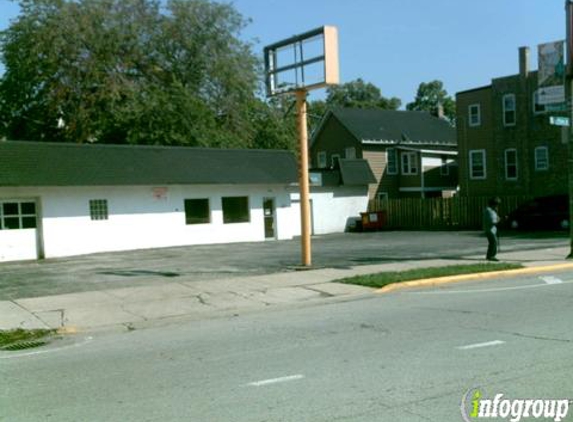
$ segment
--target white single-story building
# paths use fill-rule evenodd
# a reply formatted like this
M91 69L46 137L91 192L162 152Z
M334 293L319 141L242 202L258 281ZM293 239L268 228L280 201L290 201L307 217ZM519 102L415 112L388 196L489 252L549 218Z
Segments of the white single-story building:
M11 141L1 141L0 146L0 261L22 260L61 257L101 252L188 245L290 239L300 235L300 208L296 160L291 152L271 150L240 150L175 147L100 145ZM310 170L312 234L343 233L368 205L368 184L373 182L374 177L368 163L361 159L341 159L338 168Z
M235 150L175 147L98 145L10 141L0 141L0 261L61 257L99 252L199 244L290 239L300 232L297 207L292 207L290 195L297 180L296 160L291 152L268 150Z

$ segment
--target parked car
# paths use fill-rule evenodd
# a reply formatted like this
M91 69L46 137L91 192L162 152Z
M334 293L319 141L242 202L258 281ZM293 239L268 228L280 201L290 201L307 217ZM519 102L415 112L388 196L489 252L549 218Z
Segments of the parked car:
M569 199L567 195L552 195L554 196L539 197L523 204L514 210L503 219L502 223L502 227L510 229L531 230L537 230L541 229L552 230L565 230L569 228L569 223L570 219L569 212Z

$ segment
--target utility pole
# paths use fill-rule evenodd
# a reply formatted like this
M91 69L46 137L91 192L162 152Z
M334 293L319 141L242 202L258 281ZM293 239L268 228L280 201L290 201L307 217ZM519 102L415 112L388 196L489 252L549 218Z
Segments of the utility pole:
M300 148L300 176L299 180L300 186L301 233L302 266L309 267L312 265L311 252L311 230L309 180L308 140L307 119L307 103L306 101L307 93L306 89L300 89L296 91L297 119Z

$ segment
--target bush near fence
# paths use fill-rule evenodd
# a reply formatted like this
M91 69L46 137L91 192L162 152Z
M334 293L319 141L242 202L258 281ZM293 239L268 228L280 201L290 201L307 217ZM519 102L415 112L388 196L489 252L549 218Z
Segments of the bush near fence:
M387 215L385 229L393 230L397 229L408 230L480 230L482 226L482 217L483 211L491 197L463 197L457 196L452 198L412 198L377 200L370 200L368 211L385 211ZM532 197L523 196L501 197L501 203L499 207L499 215L504 216Z

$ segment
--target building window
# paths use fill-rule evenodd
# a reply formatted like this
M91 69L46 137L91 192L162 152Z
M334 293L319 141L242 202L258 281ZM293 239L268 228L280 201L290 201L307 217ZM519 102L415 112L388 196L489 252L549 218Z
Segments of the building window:
M322 151L321 151L317 153L317 162L318 168L326 168L327 166L327 157L326 152Z
M395 175L398 173L398 169L397 150L394 148L389 148L386 150L387 160L387 174L390 175Z
M345 149L345 158L348 159L355 159L356 157L356 150L354 147L350 147Z
M505 152L505 176L507 180L517 180L518 176L517 150L513 149L506 149Z
M402 175L414 175L418 174L418 167L417 152L403 152L402 155Z
M89 207L91 220L108 220L108 204L106 199L95 199L89 201Z
M549 165L548 148L544 146L540 146L542 147L536 147L535 150L535 170L538 171L546 171L549 169Z
M471 150L469 153L470 175L470 179L486 179L486 159L485 150Z
M184 199L185 219L187 225L198 224L210 224L210 212L209 199Z
M469 126L473 127L482 125L481 124L481 109L480 104L473 104L468 107Z
M340 156L339 154L333 154L331 157L331 168L338 168L339 164Z
M440 175L444 176L448 176L450 174L449 167L449 162L447 158L443 157L441 158Z
M241 223L250 221L250 217L249 202L248 197L222 197L223 221L225 224L234 223Z
M33 229L37 227L36 210L36 206L35 202L26 202L13 201L9 202L0 203L0 230L25 229Z
M504 126L514 126L516 123L516 103L514 94L505 94L502 99L503 113L503 122Z

